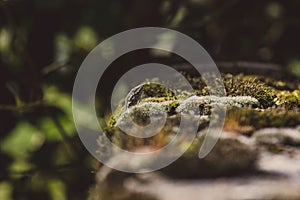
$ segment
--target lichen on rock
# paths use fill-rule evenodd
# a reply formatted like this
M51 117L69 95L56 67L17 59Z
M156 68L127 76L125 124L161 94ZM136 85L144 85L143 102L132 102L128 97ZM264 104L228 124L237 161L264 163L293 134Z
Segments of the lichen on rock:
M259 106L259 104L258 100L252 97L248 96L223 97L211 96L192 96L181 102L181 104L177 107L176 112L178 113L191 111L193 115L194 114L209 115L211 112L211 108L215 106L219 106L223 107L224 106L229 108L234 107L255 107Z
M222 81L225 87L227 97L228 96L250 96L255 98L259 101L261 108L266 108L274 105L273 99L276 97L276 90L273 88L262 82L255 76L250 76L238 75L234 76L230 74L226 74L222 76ZM188 79L196 90L195 94L199 96L200 94L205 96L210 94L211 88L205 85L203 81L199 78L189 77Z

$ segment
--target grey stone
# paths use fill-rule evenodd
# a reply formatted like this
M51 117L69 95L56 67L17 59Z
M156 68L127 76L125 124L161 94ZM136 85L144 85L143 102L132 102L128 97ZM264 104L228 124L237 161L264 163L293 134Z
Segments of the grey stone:
M255 132L254 133L252 137L254 138L257 143L270 144L277 144L286 145L299 146L300 144L300 131L296 129L288 128L264 128L266 129L262 129Z

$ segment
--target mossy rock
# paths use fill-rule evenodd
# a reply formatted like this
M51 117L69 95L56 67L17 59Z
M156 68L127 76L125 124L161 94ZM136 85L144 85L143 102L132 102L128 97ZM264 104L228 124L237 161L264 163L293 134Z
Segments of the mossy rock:
M300 108L300 90L295 90L291 92L289 91L279 91L276 95L276 99L275 97L274 101L277 106L282 106L289 110L293 109L294 108Z
M300 113L298 109L294 110L287 110L283 108L256 109L246 108L232 108L227 111L227 121L235 121L239 124L243 126L253 126L256 130L261 128L272 127L291 127L296 126L300 124ZM226 121L224 126L230 126L230 124L226 125ZM229 119L232 118L234 119Z
M251 107L248 109L243 109L239 111L237 116L242 115L241 119L237 119L238 123L248 126L253 126L256 128L271 126L277 127L294 125L300 121L294 118L299 117L297 113L300 107L300 90L289 91L285 90L281 91L272 87L268 84L262 82L262 77L250 75L250 76L226 74L222 76L222 80L215 80L218 83L223 80L227 95L227 101L226 106L230 109L234 107ZM211 112L212 105L220 103L220 100L214 100L214 97L209 96L210 89L205 84L204 80L200 77L192 77L186 74L185 75L195 90L195 93L188 93L185 91L174 91L158 83L154 83L146 82L132 89L127 96L125 106L120 106L114 114L110 118L108 125L109 128L114 128L119 118L127 112L130 112L130 117L141 124L145 124L149 123L149 111L148 106L143 107L143 105L157 105L162 105L161 109L169 115L167 116L175 115L193 106L199 110L201 115L209 115ZM180 103L193 98L198 98L199 102L191 101L191 104L186 103L186 108ZM261 108L255 110L256 107Z
M210 115L211 113L211 109L214 107L220 107L220 108L224 107L228 108L237 107L239 108L244 107L257 107L260 105L257 99L254 98L249 96L224 97L210 96L192 96L181 102L181 104L177 107L176 111L177 113L188 112L191 114Z
M270 107L274 105L274 101L273 101L276 96L276 90L273 88L260 81L257 77L253 76L246 76L240 75L234 76L230 74L226 74L222 76L222 81L224 84L226 91L226 95L229 96L250 96L256 98L260 103L260 107L265 108ZM198 96L202 95L205 96L210 94L210 89L209 87L205 85L204 81L203 81L194 78L190 78L191 83L192 81L192 86L196 89L195 94Z
M126 97L124 106L119 106L114 113L110 116L107 124L109 128L113 128L121 114L125 112L127 109L140 103L151 102L160 102L171 101L176 100L176 96L172 90L159 83L146 82L137 86L132 89L131 90ZM172 108L176 105L176 101L171 106L167 108L167 112L171 112L175 109ZM143 115L144 114L140 112L136 112L139 116L139 114Z
M148 98L154 97L155 98L161 98L161 102L163 100L168 100L175 99L175 95L173 91L170 89L161 84L157 83L145 82L147 83L143 83L133 88L128 94L126 98L125 105L126 108L128 108L137 104L142 100Z

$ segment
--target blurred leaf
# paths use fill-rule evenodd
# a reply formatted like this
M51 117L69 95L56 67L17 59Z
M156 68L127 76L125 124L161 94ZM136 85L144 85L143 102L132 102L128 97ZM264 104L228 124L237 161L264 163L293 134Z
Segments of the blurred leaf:
M268 4L266 8L266 12L269 17L275 19L280 18L283 12L283 8L282 5L276 2L272 2Z
M12 34L11 30L10 30L7 28L4 28L0 29L0 52L4 53L8 53L8 51L9 51L12 38Z
M83 50L89 51L97 45L99 39L96 33L91 27L87 26L82 26L84 27L80 27L75 35L74 40L75 45L80 48L85 49Z
M64 111L65 115L60 115L59 118L58 118L64 129L69 135L69 136L73 136L76 134L75 127L73 120L72 109L72 98L70 94L68 94L61 92L55 87L51 86L53 87L47 87L44 89L45 95L45 100L48 104L56 107ZM47 124L48 128L50 128L50 129L44 130L46 131L51 129L51 122L50 123L48 119L43 123Z
M0 199L3 200L12 200L12 188L11 184L10 184L7 182L0 182Z
M49 192L47 188L47 183L49 179L46 175L47 174L40 173L36 173L29 177L23 177L15 181L14 180L13 189L13 199L32 200L50 200L51 198Z
M31 125L27 123L23 122L20 122L14 129L10 134L9 136L4 139L1 143L1 149L2 151L7 153L16 159L19 158L25 159L26 158L30 155L30 153L40 147L43 143L45 139L45 137Z
M66 190L65 185L61 180L57 179L51 179L48 183L48 188L50 192L51 196L53 200L66 200Z
M20 97L20 96L16 83L12 82L7 82L6 85L8 89L13 95L15 99L15 103L17 107L19 107L23 105L23 103Z
M296 59L291 61L290 62L288 65L288 67L289 71L295 75L300 78L300 60Z
M56 62L65 62L69 60L71 53L72 49L72 41L64 34L58 34L55 38L55 47L56 45L55 58Z
M170 24L170 27L178 27L185 17L187 13L187 9L186 8L182 6L183 7L180 7L177 11L176 15L175 16L172 20Z
M45 96L44 97L44 98L47 103L47 105L57 107L63 110L68 116L72 117L72 99L71 94L64 93L59 91L59 89L55 86L46 86L44 89Z

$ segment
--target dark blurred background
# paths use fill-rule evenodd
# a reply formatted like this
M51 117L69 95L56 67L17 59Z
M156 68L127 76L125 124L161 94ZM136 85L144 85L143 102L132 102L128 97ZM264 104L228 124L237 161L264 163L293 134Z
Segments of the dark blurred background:
M49 199L62 200L70 199L74 200L86 198L89 188L94 182L94 172L97 164L84 148L77 136L72 119L71 104L71 92L76 73L85 56L100 42L115 34L128 29L147 26L156 26L170 28L183 32L199 42L209 53L215 61L226 62L248 61L246 62L273 63L280 66L293 77L300 77L300 50L299 46L300 26L300 0L255 0L251 1L235 0L95 0L0 0L0 148L0 200L16 199L31 200ZM115 61L106 73L110 75L101 80L105 87L99 95L99 118L103 117L107 108L103 106L109 97L116 80L127 70L135 65L154 61L169 64L175 64L183 61L173 55L151 55L148 50L130 53Z

